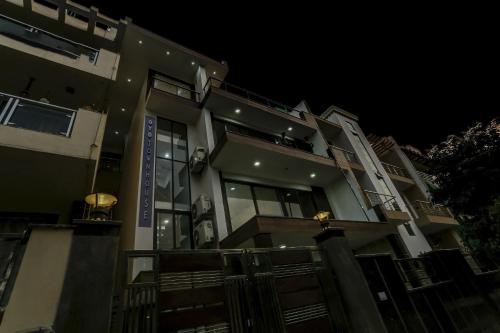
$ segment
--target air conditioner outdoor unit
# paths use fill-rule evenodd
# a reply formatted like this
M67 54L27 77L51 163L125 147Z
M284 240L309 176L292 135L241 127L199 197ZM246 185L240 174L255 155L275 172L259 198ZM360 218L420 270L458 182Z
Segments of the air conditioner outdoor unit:
M213 243L214 239L214 235L212 221L210 220L204 220L196 226L194 232L194 239L195 247L198 248L202 248L210 246Z
M190 169L192 173L200 173L203 169L207 163L207 152L205 148L201 146L196 146L198 147L195 147L194 151L190 158Z
M201 219L207 217L211 213L212 209L212 205L209 197L205 194L200 194L200 195L197 200L193 203L192 208L192 215L193 221L195 224Z

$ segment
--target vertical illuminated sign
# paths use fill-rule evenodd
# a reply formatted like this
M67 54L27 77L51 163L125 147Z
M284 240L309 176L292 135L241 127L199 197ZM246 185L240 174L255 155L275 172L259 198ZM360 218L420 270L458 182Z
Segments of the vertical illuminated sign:
M145 116L145 124L143 142L142 164L140 198L139 220L138 225L140 227L145 227L150 228L152 225L153 188L154 181L153 177L154 173L156 130L156 121L155 117Z

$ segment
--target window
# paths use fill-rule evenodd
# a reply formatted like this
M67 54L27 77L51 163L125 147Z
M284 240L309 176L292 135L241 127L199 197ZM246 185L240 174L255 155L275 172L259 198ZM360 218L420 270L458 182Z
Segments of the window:
M277 191L272 188L258 187L254 187L255 194L258 210L260 215L280 216L284 216L282 207L281 202L278 198Z
M292 189L284 189L250 184L233 181L224 181L225 197L225 201L228 210L231 226L233 231L244 224L256 215L279 216L284 216L298 218L313 218L320 211L332 211L323 190L319 188L313 188L313 191L303 191Z
M251 187L248 185L238 183L226 182L225 185L226 199L233 231L242 225L256 215L256 211L252 193L251 191Z
M156 232L156 246L158 249L191 248L191 224L190 211L191 207L190 192L189 166L187 162L187 129L185 125L164 119L158 118L156 161L155 190Z

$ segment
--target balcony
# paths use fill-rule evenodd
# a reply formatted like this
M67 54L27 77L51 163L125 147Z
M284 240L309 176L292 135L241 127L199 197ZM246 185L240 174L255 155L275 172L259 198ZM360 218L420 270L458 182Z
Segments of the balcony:
M65 66L68 66L91 74L109 79L115 79L119 60L119 55L103 49L99 50L63 37L0 14L0 45L8 63L15 63L19 60L18 56L20 52L42 60L49 61Z
M211 166L224 172L234 174L267 179L288 183L320 186L329 183L341 175L340 171L333 160L322 156L315 155L302 149L262 138L236 132L226 131L219 133L219 138L216 146L211 153L210 158Z
M264 131L275 133L289 133L291 130L296 137L303 137L310 136L315 133L316 127L311 116L301 111L244 89L220 80L210 77L203 88L203 105L216 115L250 125Z
M436 187L435 181L435 177L427 173L420 171L416 170L418 171L416 171L418 175L424 182L432 187Z
M424 233L432 233L440 231L458 225L458 222L454 218L448 208L442 205L435 205L430 202L417 200L416 199L414 207L416 211L419 216L416 222L420 227Z
M85 158L97 159L97 150L92 151L91 146L97 143L104 129L106 116L102 114L84 109L76 110L8 94L0 93L0 146L7 146L55 154Z
M395 196L379 193L367 190L364 190L364 192L375 212L381 221L401 223L407 222L411 219L408 213L402 211L395 197Z
M262 216L258 215L253 217L232 233L221 242L221 248L228 248L257 247L277 247L282 245L291 246L301 246L314 245L314 241L313 237L320 233L322 229L320 224L317 220L306 218L280 217L278 216ZM395 225L384 222L370 222L335 220L328 221L330 227L344 228L346 238L353 249L359 248L379 239L383 238L390 234L397 232ZM260 243L264 238L267 243Z
M168 77L163 76L155 73L151 73L149 83L149 94L147 100L147 109L159 115L164 115L170 119L185 123L194 124L200 115L199 100L200 102L200 94L194 90L194 88L189 85Z
M412 185L416 184L415 183L409 174L406 169L389 163L381 162L382 165L389 176L399 190L405 190Z
M364 168L360 161L354 152L334 145L330 145L328 153L331 157L335 159L339 167L345 169L351 169L354 171L364 171Z

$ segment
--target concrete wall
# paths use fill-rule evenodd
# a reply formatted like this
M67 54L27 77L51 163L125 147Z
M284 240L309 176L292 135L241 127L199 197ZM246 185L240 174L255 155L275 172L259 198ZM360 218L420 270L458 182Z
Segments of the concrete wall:
M327 186L324 187L325 192L336 219L343 220L368 221L368 217L365 213L361 203L356 196L354 191L347 181L345 177L339 177L338 179Z
M6 308L2 323L0 327L0 333L10 333L42 326L51 327L54 323L61 294L70 251L73 230L65 228L58 229L46 228L36 228L32 230L9 302Z
M144 82L143 88L139 97L138 101L126 140L122 164L122 178L120 188L120 194L118 198L117 217L122 223L120 242L121 249L135 249L136 228L138 212L138 198L141 172L142 148L142 139L144 127L146 83Z
M120 55L104 49L100 49L97 60L94 64L90 62L88 57L83 55L75 59L73 59L62 54L36 47L30 45L8 37L0 35L0 46L7 47L40 58L53 62L80 70L109 79L114 80L116 79L120 57Z
M82 109L78 109L70 137L67 137L7 126L0 125L0 145L15 148L68 156L80 158L97 160L99 155L106 123L107 115Z

